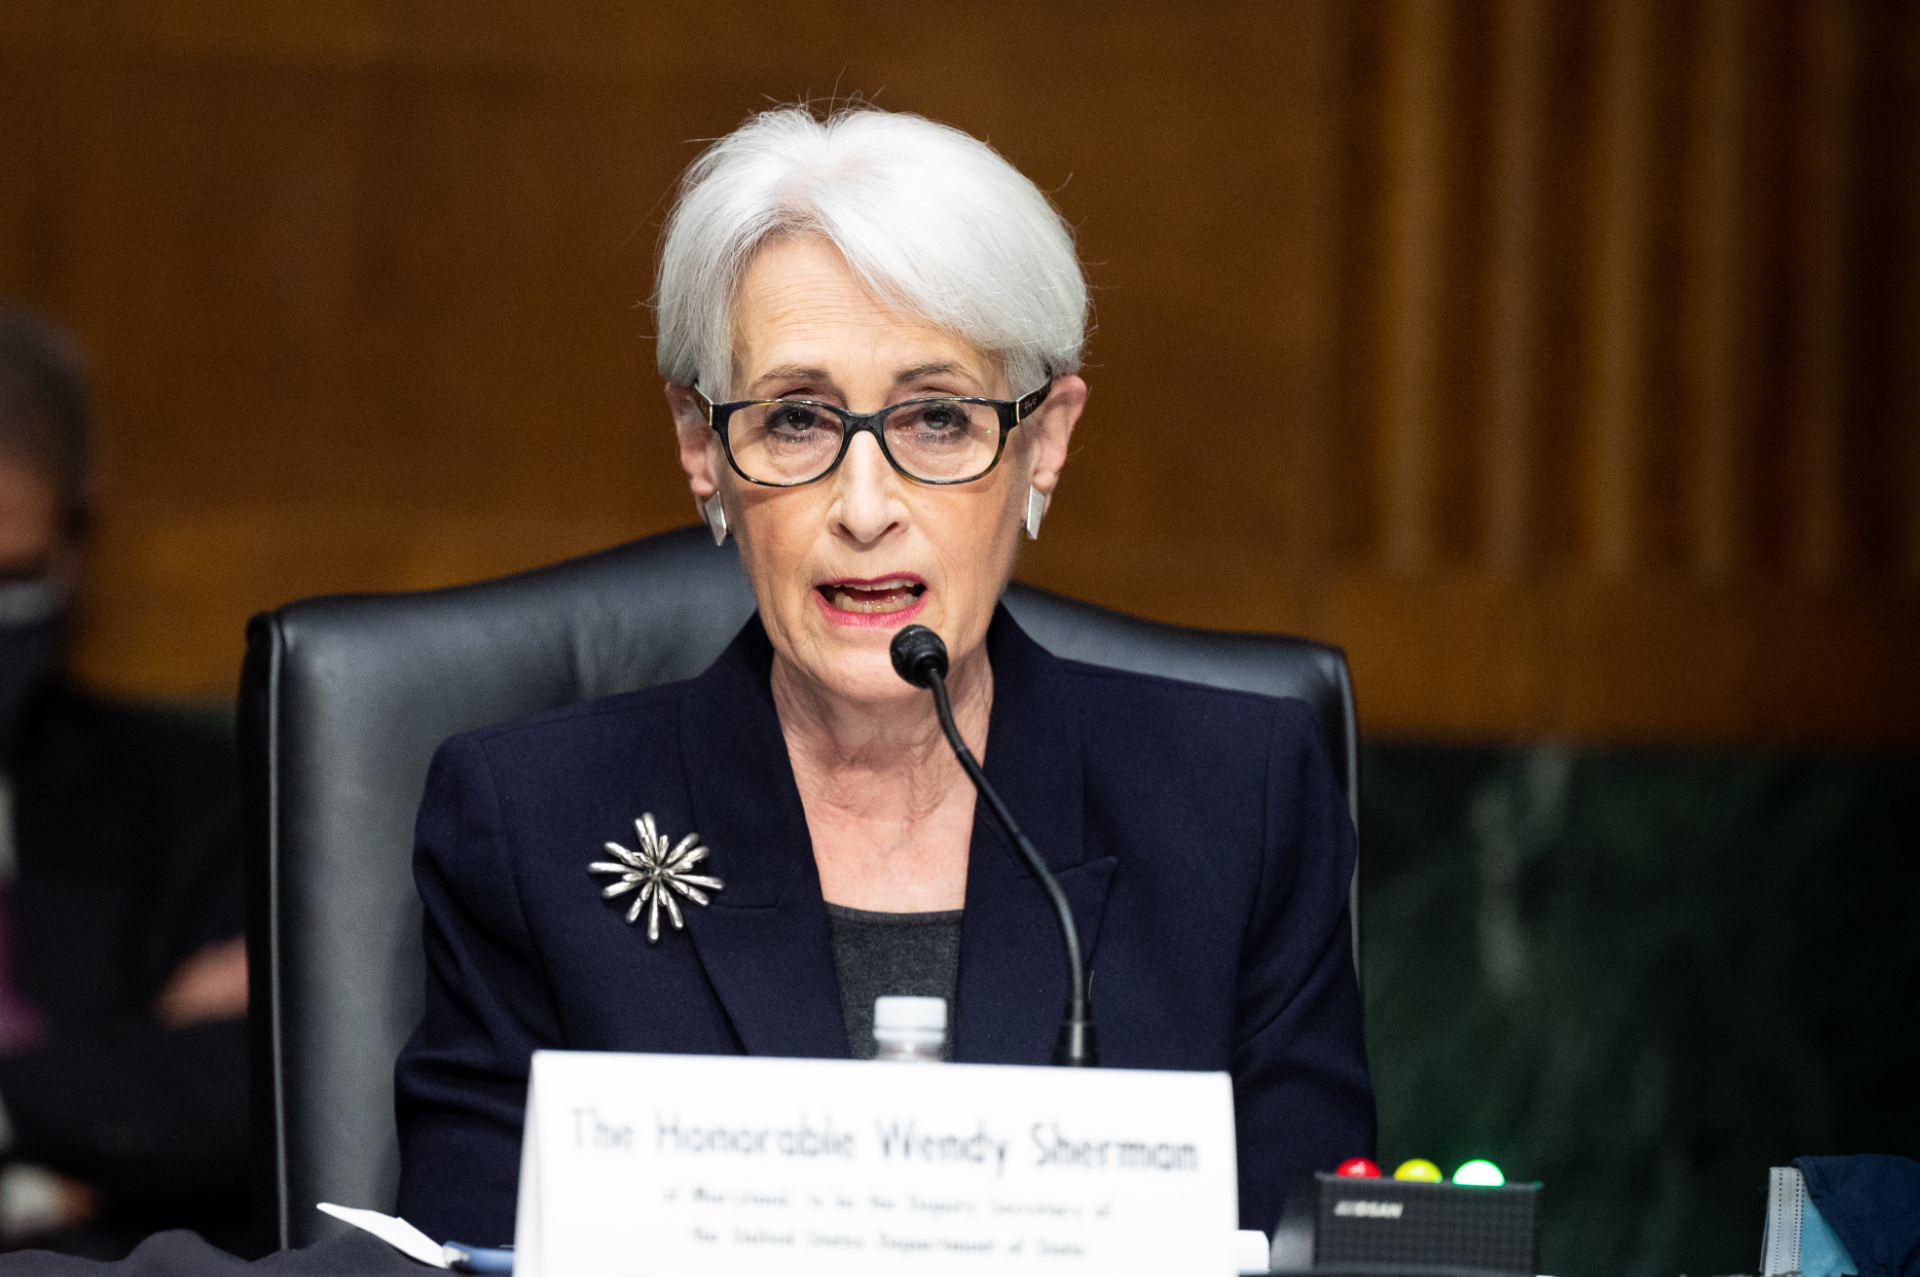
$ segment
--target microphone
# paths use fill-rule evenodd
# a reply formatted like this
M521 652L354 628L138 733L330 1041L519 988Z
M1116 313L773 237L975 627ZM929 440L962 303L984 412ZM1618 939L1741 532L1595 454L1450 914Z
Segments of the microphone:
M1090 1018L1082 950L1070 905L1059 883L1005 806L957 729L945 681L949 665L945 644L931 628L916 624L902 628L891 641L890 654L895 671L912 686L931 689L941 728L967 775L1046 892L1054 909L1068 958L1069 1000L1056 1043L1054 1065L1088 1067L1098 1065L1095 1029Z

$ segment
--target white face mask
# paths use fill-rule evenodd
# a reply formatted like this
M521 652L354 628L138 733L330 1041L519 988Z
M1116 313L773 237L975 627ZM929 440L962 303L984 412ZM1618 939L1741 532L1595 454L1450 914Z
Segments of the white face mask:
M66 596L65 582L56 576L47 577L0 586L0 748L10 750L20 716L32 694L57 662L63 637Z

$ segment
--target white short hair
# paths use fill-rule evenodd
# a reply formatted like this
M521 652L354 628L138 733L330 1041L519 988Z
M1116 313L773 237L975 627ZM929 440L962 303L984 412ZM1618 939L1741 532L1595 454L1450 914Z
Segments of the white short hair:
M891 308L954 331L1002 360L1015 395L1036 388L1046 376L1079 371L1089 300L1069 227L1044 194L984 141L920 116L862 107L838 110L823 121L797 105L760 113L704 151L685 174L665 232L656 284L659 371L672 383L699 384L717 397L732 393L734 304L745 271L762 243L781 234L818 233L835 245L862 283Z

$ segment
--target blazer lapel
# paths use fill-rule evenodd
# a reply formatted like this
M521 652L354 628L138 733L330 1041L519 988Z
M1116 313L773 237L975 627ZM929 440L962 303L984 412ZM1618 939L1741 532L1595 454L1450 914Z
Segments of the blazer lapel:
M726 882L709 907L686 910L688 926L699 959L749 1055L850 1058L828 924L804 813L768 685L772 651L757 614L684 699L680 724L681 756L695 826L712 853L704 869Z
M1050 1061L1069 992L1065 952L1053 911L1042 888L982 803L977 806L969 863L954 1032L954 1059L967 1062L1045 1064ZM1083 847L1083 772L1077 721L1063 692L1059 662L1020 630L1003 607L998 610L988 635L995 689L983 770L1060 882L1072 906L1089 971L1116 858L1086 859Z

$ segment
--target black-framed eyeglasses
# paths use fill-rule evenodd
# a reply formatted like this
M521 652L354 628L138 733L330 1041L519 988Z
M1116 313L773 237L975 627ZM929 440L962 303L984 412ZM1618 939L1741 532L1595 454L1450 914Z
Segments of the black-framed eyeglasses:
M967 483L987 475L999 462L1009 433L1042 404L1051 390L1052 378L1022 398L1013 401L947 396L907 400L868 414L853 413L832 405L804 398L713 403L697 386L692 387L713 430L719 435L730 466L743 479L760 486L793 487L815 482L834 472L844 458L856 433L871 432L891 465L901 474L920 483L942 485Z

